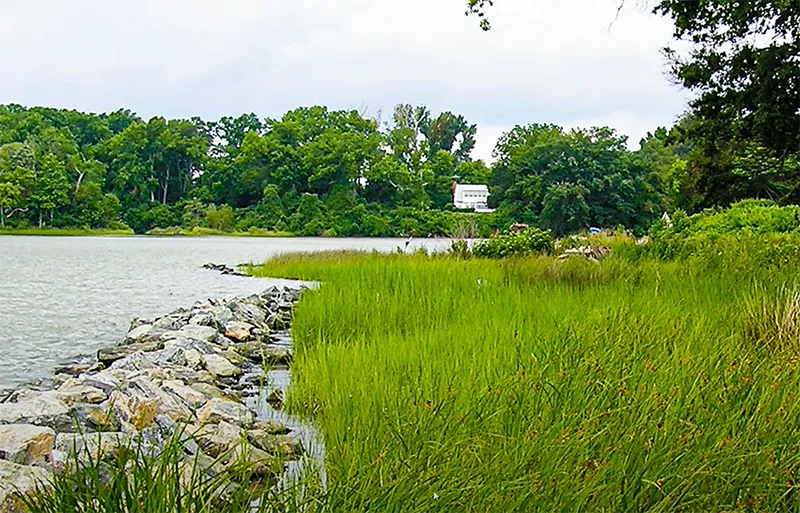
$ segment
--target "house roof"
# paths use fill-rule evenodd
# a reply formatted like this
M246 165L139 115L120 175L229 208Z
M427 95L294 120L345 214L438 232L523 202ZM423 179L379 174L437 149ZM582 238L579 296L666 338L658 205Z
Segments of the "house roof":
M458 195L459 193L468 191L471 192L484 192L488 194L489 190L487 185L469 184L456 184L454 194Z

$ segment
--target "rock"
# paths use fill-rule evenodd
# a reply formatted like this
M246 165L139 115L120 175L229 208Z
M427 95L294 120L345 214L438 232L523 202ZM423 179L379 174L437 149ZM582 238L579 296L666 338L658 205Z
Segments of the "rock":
M272 420L266 421L258 420L253 424L252 429L254 431L261 431L271 435L284 435L290 433L292 430L282 423L277 421Z
M91 459L95 460L101 455L112 456L116 454L120 448L130 444L131 440L129 435L119 432L103 432L87 434L61 433L55 437L55 449L53 453L53 463L57 468L61 468L76 457L78 461L85 462Z
M121 386L121 380L115 375L116 373L109 371L103 371L90 375L84 374L79 377L78 380L82 385L93 388L102 390L106 395L110 395L114 390L118 390Z
M287 329L287 326L281 314L273 313L267 317L266 324L271 330L280 331Z
M223 421L217 424L207 424L202 426L194 432L193 436L202 450L207 454L215 458L220 456L229 451L246 439L243 429L238 426Z
M272 365L288 365L292 362L293 356L290 350L280 347L268 346L266 349L265 356L266 362Z
M44 462L50 455L53 450L55 441L55 431L49 428L25 424L14 424L10 425L0 426L0 459L7 460L23 465L28 465Z
M144 376L129 380L126 391L127 395L135 401L146 403L155 400L159 403L156 409L157 414L162 414L176 421L192 421L194 417L192 412L179 396L175 395L160 387L145 377ZM134 413L136 408L132 406Z
M262 450L271 455L290 460L295 460L300 458L303 454L303 447L299 440L286 436L272 434L261 430L251 430L247 432L247 438L251 444L257 448Z
M121 428L121 422L111 407L109 402L100 405L84 404L79 404L74 406L70 409L69 416L72 421L71 426L58 426L58 432L95 432L116 431Z
M184 351L184 357L186 360L186 365L191 368L196 370L201 368L203 364L202 354L198 350L194 349L188 349Z
M15 403L6 403L0 404L0 424L31 424L59 429L57 426L70 425L69 409L51 392L40 394L36 397Z
M57 390L57 396L60 401L69 406L81 403L98 404L104 402L107 398L107 393L100 389L83 384L78 379L72 378L64 382Z
M150 352L159 350L164 348L164 342L159 340L155 340L142 343L138 343L127 345L115 346L98 350L97 359L107 367L117 361L139 352Z
M251 324L244 322L231 322L226 325L224 335L236 342L246 342L252 339L252 330L256 328Z
M241 369L237 368L228 359L216 354L211 354L209 355L204 355L203 358L205 365L208 371L217 377L231 377L240 375L242 373Z
M208 312L200 312L192 317L189 321L190 326L191 325L206 326L214 328L216 330L218 321L212 313Z
M197 383L191 383L188 387L197 392L202 393L207 400L215 398L224 399L228 399L223 392L216 387L208 383L202 382Z
M234 319L238 321L250 324L257 327L265 326L266 315L262 309L253 305L242 302L233 302L229 307L233 314Z
M221 355L230 362L237 367L242 367L246 363L247 359L235 350L230 348L223 351Z
M148 336L154 329L152 325L148 324L142 324L130 330L126 336L125 340L131 343L135 343L140 340Z
M172 339L183 339L196 340L204 342L215 342L217 339L219 334L216 328L206 326L194 325L185 325L180 330L167 332L161 335L162 340L166 341Z
M241 426L249 426L253 424L254 420L254 414L243 404L220 398L213 398L197 412L197 418L200 425L213 424L224 422Z
M281 409L284 401L284 393L280 388L276 388L266 397L266 402L270 403L274 407L272 408Z
M15 513L23 511L17 499L19 494L28 494L39 488L48 488L50 481L50 474L44 469L39 467L23 466L12 462L0 460L0 512L5 513Z
M184 382L176 380L162 382L162 387L167 391L182 399L189 407L196 410L204 405L210 398L204 394L184 384Z
M243 443L236 446L228 453L223 458L223 464L228 467L244 464L248 464L248 468L252 473L253 477L260 478L275 476L281 473L284 469L284 465L282 460L267 453L246 443Z

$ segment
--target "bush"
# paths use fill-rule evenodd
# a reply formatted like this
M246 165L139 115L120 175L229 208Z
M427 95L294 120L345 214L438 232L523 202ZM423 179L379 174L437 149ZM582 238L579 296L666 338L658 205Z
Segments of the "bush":
M472 251L475 256L483 258L504 258L512 256L520 256L538 254L550 254L554 248L554 241L551 232L532 227L522 232L506 234L492 237L476 245Z

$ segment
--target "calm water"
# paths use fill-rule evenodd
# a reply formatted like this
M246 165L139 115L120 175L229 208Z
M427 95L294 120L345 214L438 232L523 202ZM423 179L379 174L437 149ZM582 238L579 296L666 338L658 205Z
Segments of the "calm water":
M256 293L273 284L284 284L289 282L226 276L200 268L206 262L223 263L232 266L242 263L263 261L272 255L293 251L313 251L329 249L374 249L391 252L405 243L401 239L309 239L207 238L163 238L25 237L1 236L0 241L0 390L28 381L51 376L54 366L75 356L91 354L101 347L112 343L126 333L132 317L154 317L206 298ZM411 248L425 247L432 250L448 247L449 242L444 240L420 240L412 242Z

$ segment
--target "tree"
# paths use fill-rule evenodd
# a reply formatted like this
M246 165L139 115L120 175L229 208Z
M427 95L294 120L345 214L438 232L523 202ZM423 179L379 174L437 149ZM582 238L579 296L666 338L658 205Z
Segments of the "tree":
M55 211L69 202L70 185L68 181L64 164L56 155L48 154L42 158L40 168L34 173L35 181L31 201L38 213L38 227L44 227L43 214L49 213L51 225L53 224Z
M746 197L757 196L800 201L800 180L795 163L800 152L800 21L800 1L750 0L744 2L661 0L654 11L670 18L675 22L674 36L692 44L687 56L667 48L674 78L685 87L698 93L691 105L695 121L689 133L698 143L699 150L691 159L690 165L699 168L701 175L698 183L704 205L725 204Z

